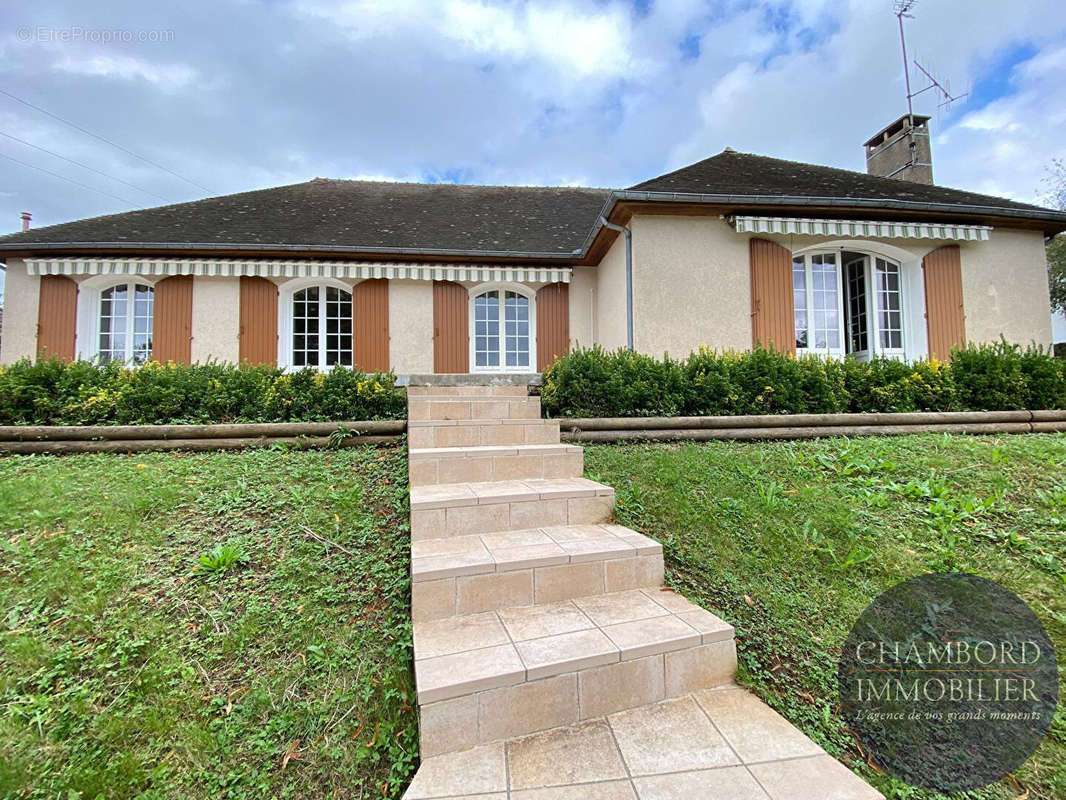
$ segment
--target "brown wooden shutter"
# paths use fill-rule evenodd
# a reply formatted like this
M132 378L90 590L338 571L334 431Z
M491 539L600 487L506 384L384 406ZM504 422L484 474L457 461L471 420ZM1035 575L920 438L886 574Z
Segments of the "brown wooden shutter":
M753 343L773 348L782 353L795 354L795 325L792 276L792 258L789 250L771 241L753 238L750 242L751 309Z
M193 276L173 276L164 279L155 284L152 342L152 359L161 363L171 361L182 364L188 364L191 360L191 337Z
M568 284L560 282L547 285L539 289L536 294L536 332L537 370L542 372L550 366L558 356L565 355L569 349L569 325Z
M939 248L927 254L923 260L923 268L929 355L943 361L950 358L952 348L966 343L960 247L955 244Z
M354 285L352 293L353 335L353 366L366 372L386 372L390 369L389 336L389 283L387 279L368 279Z
M261 364L276 366L278 349L278 286L269 280L259 277L240 277L239 339L239 358L242 363L247 362L254 365Z
M469 373L469 299L467 290L461 284L435 280L433 290L434 316L434 373Z
M37 356L44 358L57 357L69 361L73 360L75 355L76 317L78 285L74 280L63 276L42 276L40 280L37 337Z

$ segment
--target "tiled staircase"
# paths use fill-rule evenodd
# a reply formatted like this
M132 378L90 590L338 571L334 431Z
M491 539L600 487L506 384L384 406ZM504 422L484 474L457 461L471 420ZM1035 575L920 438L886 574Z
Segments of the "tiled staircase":
M559 443L559 422L540 419L539 398L527 397L525 387L474 387L412 387L409 391L409 455L412 545L412 604L416 677L423 758L571 724L731 682L736 664L733 627L664 587L661 544L612 522L614 489L583 478L583 449Z

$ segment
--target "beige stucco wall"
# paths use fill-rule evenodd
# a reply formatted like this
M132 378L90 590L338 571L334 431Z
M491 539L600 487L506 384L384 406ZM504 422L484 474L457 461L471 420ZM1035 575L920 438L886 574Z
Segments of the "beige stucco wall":
M1024 344L1035 342L1042 345L1051 344L1051 319L1046 257L1043 235L1040 231L1013 230L996 228L987 242L963 244L961 252L967 339L976 342L996 341L1002 334L1008 341Z
M398 374L425 374L433 372L433 283L428 281L411 281L389 280L389 311L390 361L392 369Z
M237 363L239 359L239 315L240 287L239 278L217 278L196 276L193 284L191 357L193 362L205 362L211 359L222 362Z
M0 343L0 364L10 364L22 358L36 358L38 306L40 278L28 275L24 263L18 259L10 259L5 262L7 266L5 279L3 328Z
M638 215L632 218L634 289L634 346L639 351L657 356L666 352L675 357L683 357L702 346L718 349L748 349L751 341L748 240L717 217ZM624 327L624 274L620 283L623 296L621 322Z
M625 239L620 233L597 267L596 298L596 342L609 350L625 347L627 342L626 320L625 253Z
M597 321L598 307L597 288L598 274L596 268L588 267L577 267L573 270L569 291L569 335L571 348L592 346L597 340Z

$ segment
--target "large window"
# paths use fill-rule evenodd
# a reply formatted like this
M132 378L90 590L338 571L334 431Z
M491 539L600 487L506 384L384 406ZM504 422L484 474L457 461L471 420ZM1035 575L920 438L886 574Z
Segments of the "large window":
M530 297L516 291L504 289L495 289L476 294L472 299L473 308L472 312L473 330L472 344L474 369L484 371L528 371L531 367L531 311L532 305Z
M349 291L330 285L315 285L293 292L291 304L291 357L289 364L295 367L310 367L327 368L352 365L352 296Z
M838 253L818 253L798 254L793 257L793 287L797 352L841 356L847 352L862 360L876 356L904 357L904 316L900 265L887 259L858 252L843 251Z
M151 286L135 282L130 282L112 286L100 292L97 320L97 355L104 362L116 361L139 364L151 359L152 346L154 291Z

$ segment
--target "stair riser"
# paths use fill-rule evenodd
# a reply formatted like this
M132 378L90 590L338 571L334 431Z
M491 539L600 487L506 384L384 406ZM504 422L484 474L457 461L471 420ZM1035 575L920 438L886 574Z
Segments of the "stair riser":
M421 754L423 758L558 727L679 696L692 691L731 683L736 669L736 651L732 639L585 669L537 680L474 692L457 698L420 705Z
M411 398L408 403L408 420L417 420L443 421L452 420L493 420L508 419L512 420L525 419L535 420L540 418L540 404L538 398L479 398L465 399L457 397L451 400L423 400L419 398Z
M540 455L507 455L461 458L446 456L409 458L409 481L412 486L528 479L581 477L583 473L583 449L575 449L560 454Z
M408 424L408 446L412 449L444 447L461 447L532 444L559 444L559 421L551 420L531 420L496 423L486 422L482 424L475 423L459 424Z
M417 510L411 510L411 536L413 541L438 538L566 525L596 524L609 521L613 512L615 497L612 491L610 494L587 497L554 498Z
M496 386L408 386L407 391L408 397L439 396L484 397L529 397L528 385L498 385Z
M663 556L659 554L584 562L416 582L412 584L412 620L419 622L487 611L495 611L511 607L549 604L577 598L641 588L657 588L663 584Z

